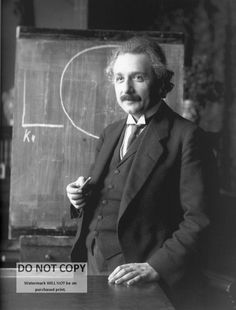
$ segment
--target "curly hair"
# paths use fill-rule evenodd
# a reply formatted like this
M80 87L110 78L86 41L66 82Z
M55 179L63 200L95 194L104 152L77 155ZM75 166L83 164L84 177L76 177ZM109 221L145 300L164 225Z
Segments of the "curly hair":
M113 82L113 68L118 56L124 54L128 53L133 54L143 54L147 55L150 61L154 74L157 85L160 91L161 98L166 98L167 93L171 91L174 85L171 81L174 74L175 73L167 68L167 64L165 55L162 49L158 43L153 38L145 37L134 37L122 43L118 48L114 50L111 56L108 60L106 71L107 76L109 80Z

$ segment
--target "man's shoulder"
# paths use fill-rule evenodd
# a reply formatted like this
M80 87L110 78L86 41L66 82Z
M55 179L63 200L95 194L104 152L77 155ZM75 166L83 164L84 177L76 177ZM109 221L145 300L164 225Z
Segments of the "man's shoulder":
M182 131L191 131L198 130L199 127L194 123L191 121L186 119L176 112L170 107L167 104L165 107L165 114L169 119L171 122L173 127Z
M124 118L122 119L121 119L107 125L103 130L100 136L103 137L112 135L114 132L114 135L116 131L121 131L126 122L126 119Z
M166 117L169 119L170 123L170 136L178 140L178 137L180 140L184 140L184 139L192 136L193 137L198 137L201 139L205 139L206 135L206 132L195 123L182 117L181 115L176 112L168 106L166 108Z
M182 130L187 131L194 131L200 129L197 124L187 119L186 119L177 113L175 113L174 118L174 125Z

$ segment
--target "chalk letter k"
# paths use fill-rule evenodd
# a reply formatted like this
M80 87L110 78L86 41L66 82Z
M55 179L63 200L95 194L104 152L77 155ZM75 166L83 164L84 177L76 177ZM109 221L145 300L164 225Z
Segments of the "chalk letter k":
M29 136L31 132L30 130L26 129L24 136L23 142L25 142L27 139L27 142L30 142L30 140Z

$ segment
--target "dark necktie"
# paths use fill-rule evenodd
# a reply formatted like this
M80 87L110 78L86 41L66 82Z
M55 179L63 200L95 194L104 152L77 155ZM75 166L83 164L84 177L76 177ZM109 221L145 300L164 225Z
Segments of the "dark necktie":
M131 124L133 125L129 125L131 129L129 133L129 135L127 139L127 141L125 145L123 145L122 158L123 158L131 145L135 140L138 136L140 132L140 130L144 128L145 126L146 125L141 125Z

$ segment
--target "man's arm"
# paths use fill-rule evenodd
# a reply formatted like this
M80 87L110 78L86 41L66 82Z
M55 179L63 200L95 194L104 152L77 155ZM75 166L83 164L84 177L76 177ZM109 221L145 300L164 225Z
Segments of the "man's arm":
M176 282L182 277L185 272L186 267L192 257L199 255L200 240L203 233L209 224L208 210L211 203L211 194L210 186L212 174L215 160L213 154L208 145L204 132L200 128L197 128L186 131L183 141L180 175L180 200L183 211L183 219L178 228L173 234L172 237L166 240L161 248L157 250L154 254L148 261L151 266L160 273L161 278L170 285Z
M77 218L77 217L81 218L83 214L83 209L86 205L86 201L87 197L86 196L89 191L90 190L89 185L86 184L86 188L84 191L79 189L85 179L82 175L79 179L83 180L79 183L73 182L67 185L66 192L71 204L70 205L70 210L71 218ZM95 160L93 164L91 166L89 170L89 175L90 175L92 171L97 157L103 144L104 138L104 132L103 132L100 137L97 143L95 150ZM75 199L70 199L73 197L70 195L74 195L73 198Z
M202 130L193 127L184 131L185 133L182 145L182 154L180 172L180 198L183 211L183 220L179 225L178 230L176 230L170 238L166 240L161 248L157 248L153 255L148 259L146 263L138 264L128 264L120 266L112 273L109 279L112 283L120 283L125 282L131 285L137 282L146 281L157 280L161 278L167 283L171 285L181 278L188 263L190 257L197 254L199 241L202 233L210 223L207 214L207 209L210 203L210 184L209 179L212 175L210 167L214 167L214 161L213 154L210 150Z

